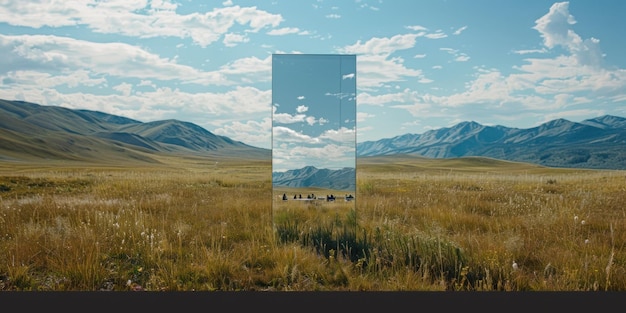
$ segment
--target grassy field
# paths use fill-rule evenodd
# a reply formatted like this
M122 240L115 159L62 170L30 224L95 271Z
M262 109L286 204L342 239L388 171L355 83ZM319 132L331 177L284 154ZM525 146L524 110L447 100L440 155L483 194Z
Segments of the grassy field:
M356 201L334 203L278 200L281 190L272 191L270 162L163 158L160 165L101 166L67 163L34 164L0 163L0 268L0 290L167 291L261 290L266 291L437 291L441 290L476 291L626 291L626 171L556 169L478 158L439 160L400 157L358 158Z

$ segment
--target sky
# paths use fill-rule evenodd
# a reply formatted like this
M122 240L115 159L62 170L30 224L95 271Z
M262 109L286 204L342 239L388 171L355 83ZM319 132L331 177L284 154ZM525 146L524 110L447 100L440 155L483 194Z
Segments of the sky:
M356 168L356 55L336 54L273 54L272 59L272 171L283 171L311 166L328 169Z
M356 56L356 142L384 139L408 133L417 134L467 121L520 128L529 128L559 117L575 122L604 115L626 116L626 18L626 1L575 0L563 2L539 0L434 0L412 1L371 0L270 0L266 1L118 0L107 1L85 0L0 0L0 98L78 109L96 110L146 122L173 119L194 123L212 132L261 148L272 148L272 55L277 54L352 54Z

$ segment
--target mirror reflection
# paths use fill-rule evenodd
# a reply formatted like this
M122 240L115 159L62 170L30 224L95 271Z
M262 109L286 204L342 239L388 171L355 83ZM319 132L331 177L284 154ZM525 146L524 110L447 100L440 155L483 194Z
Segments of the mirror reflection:
M274 54L272 58L272 158L273 214L275 225L294 224L310 227L331 219L354 217L356 182L356 55Z

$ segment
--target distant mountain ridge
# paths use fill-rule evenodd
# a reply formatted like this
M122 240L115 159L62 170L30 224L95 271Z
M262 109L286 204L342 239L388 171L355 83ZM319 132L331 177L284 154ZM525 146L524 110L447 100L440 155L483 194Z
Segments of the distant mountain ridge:
M271 150L251 146L224 136L216 135L195 124L171 119L144 123L133 119L91 110L76 110L55 106L47 106L21 101L0 100L0 159L15 161L28 160L71 160L91 162L95 161L109 162L129 160L144 162L156 162L152 156L159 154L210 156L232 158L271 159Z
M609 115L585 120L579 123L569 121L565 119L556 119L529 129L510 128L503 126L485 126L475 122L463 122L449 128L444 128L428 131L422 134L407 134L380 140L357 143L357 156L375 156L399 154L410 154L433 158L452 158L468 156L480 156L512 161L525 162L554 167L563 167L601 169L626 169L626 118Z
M308 187L312 186L321 188L341 190L348 190L352 191L356 190L356 173L355 168L346 167L338 170L324 169L319 169L313 166L306 166L300 169L294 169L283 172L272 172L272 181L274 186L295 187L293 188L304 187Z
M176 120L167 120L144 123L133 119L91 110L76 110L54 106L45 106L22 101L0 100L0 160L11 161L35 161L60 160L113 163L118 162L156 162L155 155L205 156L227 158L271 160L271 150L251 146L224 136L218 136L195 124ZM553 120L532 128L522 129L499 126L485 126L473 121L460 123L452 127L433 130L420 134L407 134L380 140L357 143L357 157L402 154L417 155L432 158L454 158L468 156L479 156L511 161L531 163L545 166L599 169L626 169L626 118L609 115L605 115L577 123L562 119ZM292 177L291 183L284 180L280 183L293 184L307 179Z

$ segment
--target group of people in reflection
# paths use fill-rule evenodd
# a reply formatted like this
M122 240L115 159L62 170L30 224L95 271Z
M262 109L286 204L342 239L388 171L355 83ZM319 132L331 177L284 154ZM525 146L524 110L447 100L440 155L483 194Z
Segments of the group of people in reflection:
M302 194L294 194L293 199L296 200L300 200L304 199L311 200L317 200L318 198L315 194L310 194L303 198ZM321 200L325 199L327 201L335 201L336 199L335 195L331 194L330 195L326 195L326 197L324 198L319 198ZM346 202L347 201L350 201L354 199L354 196L351 194L346 194L344 198ZM288 197L285 192L282 196L282 201L287 201Z

